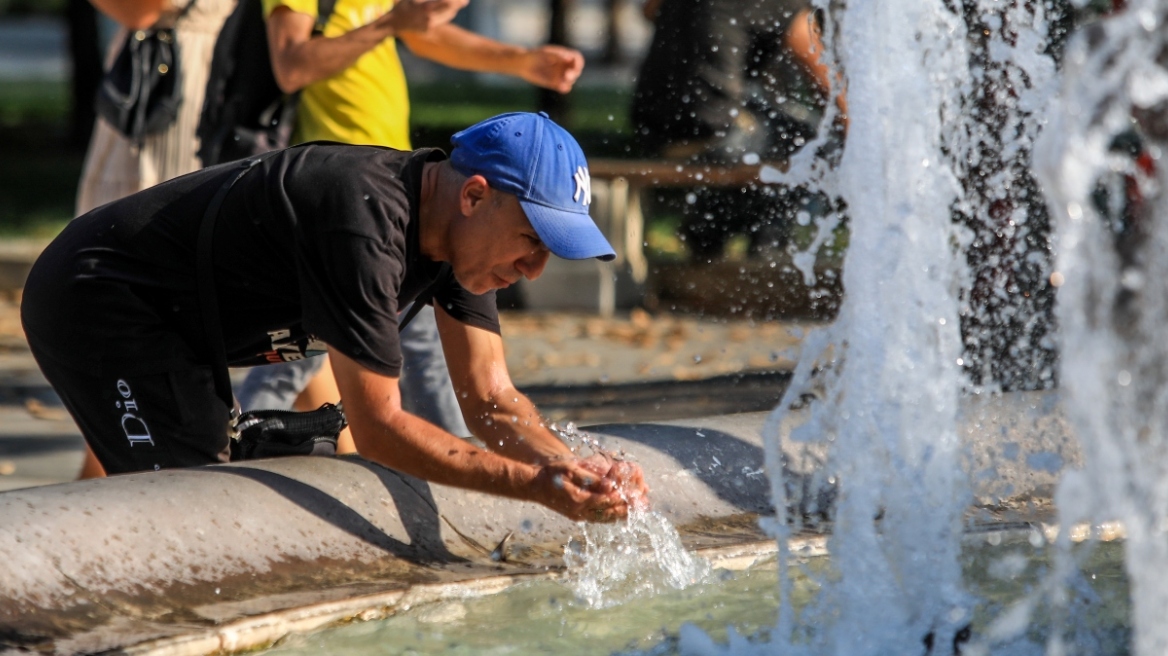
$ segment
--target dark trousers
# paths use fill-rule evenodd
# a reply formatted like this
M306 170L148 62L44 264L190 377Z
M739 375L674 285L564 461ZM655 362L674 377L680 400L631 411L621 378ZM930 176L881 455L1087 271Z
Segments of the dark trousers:
M653 41L642 65L635 90L632 117L639 141L648 151L656 153L677 142L706 139L728 131L744 116L757 118L764 127L770 118L768 108L775 104L792 80L804 75L791 60L784 46L786 32L794 15L808 6L807 0L668 0L662 4Z
M150 374L120 374L115 366L102 367L103 371L92 371L68 365L30 341L30 346L39 366L80 428L85 439L109 475L225 462L229 460L228 409L215 393L210 367L201 366Z

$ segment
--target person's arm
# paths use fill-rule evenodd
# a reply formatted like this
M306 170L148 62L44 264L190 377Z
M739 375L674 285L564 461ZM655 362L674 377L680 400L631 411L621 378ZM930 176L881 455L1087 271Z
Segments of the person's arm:
M655 22L660 12L663 0L646 0L642 6L642 14L649 22Z
M278 86L286 93L293 93L312 83L334 76L355 64L358 59L388 38L401 37L412 32L427 31L452 19L468 0L399 0L390 11L368 24L336 37L313 37L315 18L282 5L275 8L267 18L267 32L273 70Z
M418 31L401 34L398 38L416 55L456 69L480 72L501 73L521 78L530 83L564 93L569 92L580 75L584 65L583 55L574 49L552 45L528 48L502 43L451 24L446 23L424 32Z
M825 46L822 41L816 19L810 9L803 9L795 15L790 24L786 37L786 44L796 58L810 73L819 88L826 94L830 95L832 90L832 71L821 61ZM842 77L836 73L834 83L836 87L836 101L844 120L846 121L847 111L846 93L843 87Z
M164 12L171 8L170 0L91 0L94 7L128 29L135 30L148 28L157 22Z
M540 503L572 519L580 520L611 521L628 515L628 504L612 484L576 462L565 460L537 466L481 449L402 409L398 379L372 372L331 346L329 356L358 452L364 457L399 471L433 482Z
M491 450L518 460L538 465L561 462L578 462L580 466L602 477L605 485L617 489L630 505L648 505L648 491L640 467L631 462L615 461L605 454L595 454L582 459L551 431L533 403L514 386L507 369L501 337L495 333L461 323L437 306L435 316L452 382L468 427Z
M497 334L461 323L437 306L435 316L452 382L469 429L492 450L529 463L544 463L560 459L577 457L569 447L550 431L534 404L515 388L506 366L501 337Z

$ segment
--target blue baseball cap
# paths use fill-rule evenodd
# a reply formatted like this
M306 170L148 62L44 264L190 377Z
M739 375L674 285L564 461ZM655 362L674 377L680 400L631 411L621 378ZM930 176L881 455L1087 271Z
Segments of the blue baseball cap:
M577 142L567 131L542 112L503 114L483 121L453 135L450 162L457 171L467 176L482 175L493 188L515 195L540 239L552 253L562 258L574 260L596 258L607 261L615 258L614 250L589 215L591 191L587 161Z

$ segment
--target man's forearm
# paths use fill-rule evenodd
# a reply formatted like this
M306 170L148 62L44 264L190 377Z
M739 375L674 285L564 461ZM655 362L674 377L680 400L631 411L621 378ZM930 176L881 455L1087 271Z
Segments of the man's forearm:
M269 27L269 36L273 42L272 53L273 70L281 90L287 93L293 93L315 82L337 75L355 64L358 59L388 38L394 36L392 29L381 22L364 26L337 37L317 37L298 42L284 40Z
M511 458L534 464L543 464L553 460L574 456L571 451L547 426L534 404L516 389L511 388L481 403L468 413L467 422L473 434L484 442L491 450Z
M425 33L401 34L401 39L413 54L450 67L475 72L488 72L519 75L528 50L522 47L499 42L450 24L433 28Z
M414 415L401 411L385 419L384 423L365 426L361 418L355 417L354 435L359 453L363 456L399 471L436 483L475 490L523 500L531 500L533 481L537 473L536 467L479 448Z

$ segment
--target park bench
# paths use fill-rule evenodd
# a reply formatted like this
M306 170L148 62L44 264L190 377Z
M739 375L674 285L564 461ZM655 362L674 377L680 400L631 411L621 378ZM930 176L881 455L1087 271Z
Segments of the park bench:
M552 260L538 283L524 285L525 304L531 309L578 309L598 312L604 316L611 316L617 307L630 307L640 300L649 271L644 249L645 231L640 192L649 187L693 188L714 186L731 187L774 182L776 173L787 171L787 163L774 161L751 164L714 165L656 159L616 159L598 158L589 160L592 197L592 216L613 246L617 256L612 262L588 261L573 262Z

